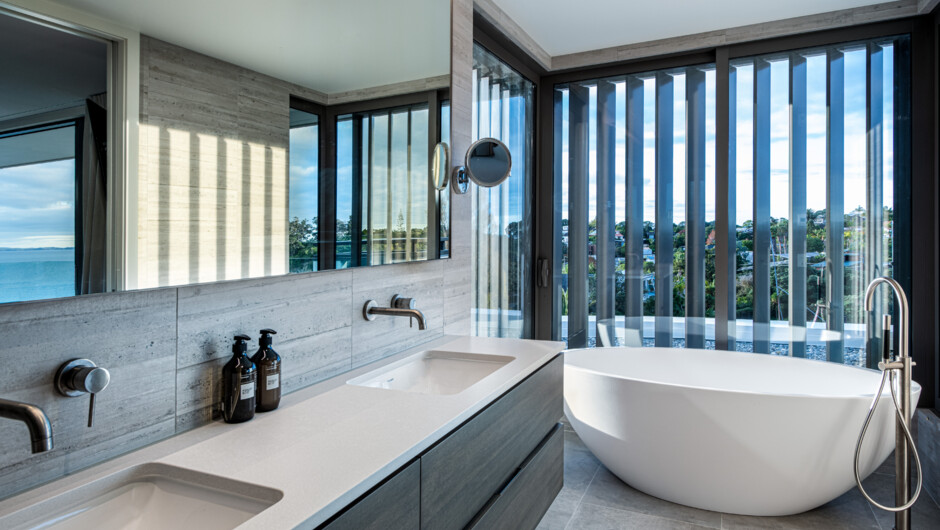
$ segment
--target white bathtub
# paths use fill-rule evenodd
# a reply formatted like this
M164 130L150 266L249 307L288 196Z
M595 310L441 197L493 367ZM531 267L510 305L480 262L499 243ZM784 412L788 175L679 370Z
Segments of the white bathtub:
M881 378L880 372L823 362L759 354L674 348L597 348L565 352L564 388L565 413L582 440L606 467L631 486L662 499L707 510L750 515L787 515L806 511L834 499L854 487L853 462L856 439ZM894 410L887 386L863 447L860 470L867 477L894 449ZM915 404L922 388L914 383Z

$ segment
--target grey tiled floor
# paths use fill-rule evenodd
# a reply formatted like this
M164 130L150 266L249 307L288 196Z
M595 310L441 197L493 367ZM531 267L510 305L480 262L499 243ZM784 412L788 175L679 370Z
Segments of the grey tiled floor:
M674 529L771 529L775 530L806 529L832 530L841 529L865 529L888 530L893 528L894 515L880 510L874 511L857 490L853 489L839 498L810 512L786 517L757 517L718 513L679 505L647 495L628 486L611 473L593 456L570 426L565 423L565 479L563 488L539 525L539 530ZM925 491L913 510L912 529L940 529L940 507ZM893 499L894 477L884 472L894 471L884 466L866 480L865 487L876 498Z

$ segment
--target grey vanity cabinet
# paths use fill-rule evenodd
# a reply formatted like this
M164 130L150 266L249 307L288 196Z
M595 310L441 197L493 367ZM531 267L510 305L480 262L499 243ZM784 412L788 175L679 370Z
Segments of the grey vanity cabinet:
M474 530L514 530L535 528L563 485L563 465L557 465L563 461L564 445L563 429L558 423L553 431L525 461L519 471L499 493L495 495L469 526Z
M422 530L455 529L465 528L507 484L518 472L523 463L553 430L562 414L563 360L561 356L557 356L421 456L421 526ZM539 484L535 491L553 499L560 487L552 491L548 484ZM563 470L563 458L557 458L551 465Z
M322 527L323 530L417 530L420 526L420 461L414 461L387 480L347 509L331 522Z
M561 488L563 477L563 431L557 423L562 414L563 358L556 357L427 450L418 459L396 473L320 528L327 530L368 529L396 530L417 529L427 530L472 528L479 530L496 528L522 530L534 528Z

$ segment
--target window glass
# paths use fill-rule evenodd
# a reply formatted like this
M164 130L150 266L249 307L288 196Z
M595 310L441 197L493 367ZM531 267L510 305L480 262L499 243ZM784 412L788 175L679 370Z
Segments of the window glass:
M314 114L291 108L290 113L290 135L289 139L290 157L289 182L289 234L289 272L305 272L318 270L318 249L317 245L319 178L319 117Z
M73 122L48 128L0 135L0 303L70 296L76 295L76 169L75 159L76 126Z
M531 335L531 308L527 301L530 297L531 223L531 195L534 112L534 85L481 46L474 45L472 132L473 140L489 137L501 140L509 149L513 161L509 178L498 186L486 188L471 184L471 191L472 331L474 335L522 338Z
M729 314L718 315L715 300L717 278L730 276L716 269L718 203L715 168L716 71L711 64L563 84L555 88L556 183L563 209L555 240L561 254L557 336L575 347L616 343L715 348L715 325L728 326L737 350L815 358L863 366L870 364L883 332L864 309L864 290L873 277L895 274L894 256L906 243L894 233L894 206L907 198L894 196L900 180L911 176L896 173L894 163L896 110L910 80L897 78L895 62L908 60L905 36L733 60L729 72L729 158L731 191L728 233L733 233L734 305ZM599 120L615 115L615 142L601 141ZM615 207L614 231L604 225L603 204ZM617 292L613 315L602 303L605 288ZM887 293L876 300L881 312L892 309ZM616 97L606 100L600 87L616 84ZM602 282L600 270L615 270L615 282ZM616 192L601 184L613 173ZM611 154L617 161L612 165L600 163ZM576 238L586 248L571 247Z

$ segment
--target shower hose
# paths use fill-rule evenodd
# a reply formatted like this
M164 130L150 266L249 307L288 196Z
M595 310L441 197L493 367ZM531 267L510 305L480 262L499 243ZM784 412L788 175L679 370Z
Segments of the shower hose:
M908 426L909 418L903 418L896 391L897 379L896 370L886 369L883 374L879 388L873 399L866 419L857 441L854 462L854 474L857 485L862 494L870 503L879 508L891 512L900 512L910 509L918 498L921 490L923 480L921 464L913 439ZM881 397L886 382L889 378L892 401L895 407L897 416L902 427L905 438L905 443L909 446L915 460L918 479L915 490L909 501L900 506L885 506L874 500L866 491L863 486L859 471L859 463L861 447L868 428Z

